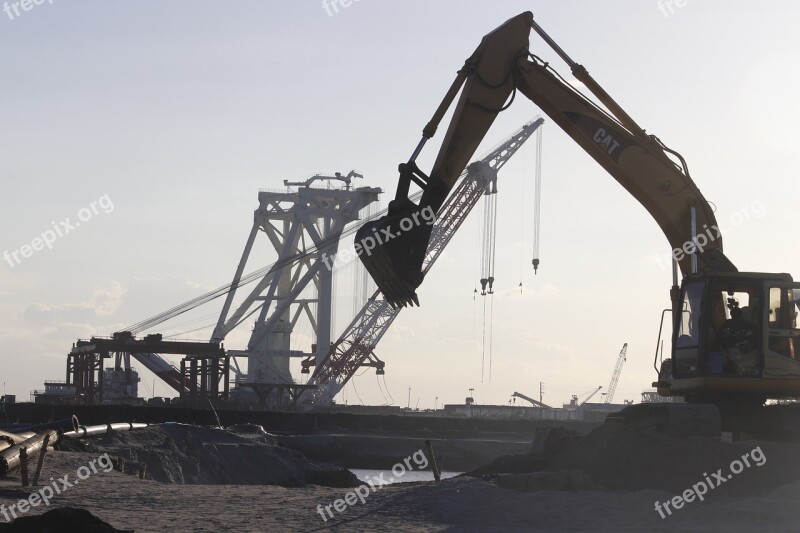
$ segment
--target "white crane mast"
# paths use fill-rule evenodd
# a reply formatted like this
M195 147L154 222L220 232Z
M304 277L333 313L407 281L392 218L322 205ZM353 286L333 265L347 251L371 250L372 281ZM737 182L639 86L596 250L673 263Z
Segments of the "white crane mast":
M318 387L311 402L315 406L328 405L361 366L376 366L379 374L383 372L383 363L378 360L373 351L403 307L393 308L377 290L330 349L328 355L316 368L307 384ZM450 241L467 216L483 195L494 190L498 172L505 164L543 123L544 119L538 118L523 127L479 161L474 162L467 167L464 177L438 212L423 264L423 273L428 271ZM310 358L303 362L304 372L315 362Z
M625 343L620 351L610 383L608 387L608 391L606 395L605 402L606 404L610 404L613 402L613 398L621 373L623 365L626 360L627 343Z

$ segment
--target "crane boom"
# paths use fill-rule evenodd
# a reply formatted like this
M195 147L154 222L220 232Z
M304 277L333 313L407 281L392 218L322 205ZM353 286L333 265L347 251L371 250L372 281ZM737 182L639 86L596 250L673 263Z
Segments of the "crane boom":
M597 388L582 401L578 404L579 407L585 404L586 403L599 392L602 388L602 386L598 386Z
M536 407L548 409L552 409L551 407L536 400L528 396L521 393L515 391L512 395L512 397L517 397L532 403L533 406Z
M332 346L323 361L316 368L308 384L317 386L312 403L319 405L328 405L373 352L384 335L400 312L401 308L390 305L377 290ZM423 272L428 272L479 200L497 179L499 170L513 157L522 146L544 123L543 118L536 118L523 126L482 158L468 165L463 178L438 212L422 267ZM302 364L311 366L313 358Z
M606 394L605 403L609 404L613 403L613 399L615 392L621 373L623 365L626 360L627 343L625 343L622 348L618 356L613 374Z

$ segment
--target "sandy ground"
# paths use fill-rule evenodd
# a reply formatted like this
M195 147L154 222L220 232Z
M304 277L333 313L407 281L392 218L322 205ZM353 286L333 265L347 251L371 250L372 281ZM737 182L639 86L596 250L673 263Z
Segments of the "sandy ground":
M654 509L654 502L667 500L672 494L662 491L648 490L632 492L564 492L558 491L520 492L501 488L481 479L459 478L436 484L393 485L370 494L364 504L358 503L324 523L317 511L317 505L328 505L345 496L349 489L311 486L304 488L284 488L272 486L202 485L176 485L140 480L134 476L113 472L94 474L55 498L49 507L68 506L84 508L117 528L140 532L227 531L563 531L681 531L696 532L715 531L736 532L797 531L800 520L800 481L779 488L764 496L724 500L717 498L692 503L663 520ZM77 469L97 456L93 454L57 452L48 456L42 480L70 475L69 480L74 482ZM0 505L10 506L25 496L31 489L21 489L14 478L0 482ZM47 510L40 505L27 514L39 513Z

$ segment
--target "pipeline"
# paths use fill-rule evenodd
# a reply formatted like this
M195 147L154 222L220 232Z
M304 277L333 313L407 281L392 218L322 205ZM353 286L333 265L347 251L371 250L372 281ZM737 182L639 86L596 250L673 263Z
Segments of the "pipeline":
M12 445L17 445L37 434L33 432L12 433L4 431L0 431L0 439L5 440L10 440Z
M60 439L58 431L52 429L39 432L18 444L4 450L0 454L0 477L8 473L19 467L20 463L20 450L24 448L27 451L29 458L40 452L46 436L49 436L49 444L56 444Z
M9 440L3 440L4 438L0 436L0 453L10 448L15 445ZM51 444L48 444L48 453L56 450L55 446Z
M145 423L114 423L111 424L88 426L79 425L77 430L63 433L63 437L76 438L84 438L102 436L112 431L129 431L135 429L145 428L149 425Z

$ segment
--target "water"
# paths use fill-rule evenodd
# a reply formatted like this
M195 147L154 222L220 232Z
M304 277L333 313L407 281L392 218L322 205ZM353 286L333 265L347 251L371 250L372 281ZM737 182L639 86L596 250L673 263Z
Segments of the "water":
M425 481L434 481L433 471L421 471L407 470L400 476L396 476L391 470L355 469L348 469L355 474L360 481L367 482L371 479L375 485L383 485L396 483L420 482ZM451 478L461 474L462 472L443 471L441 474L442 479ZM380 477L383 472L382 483Z

